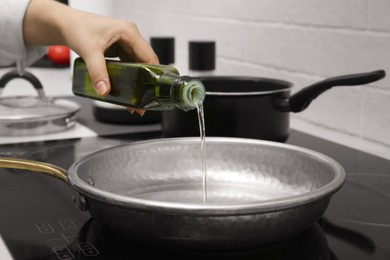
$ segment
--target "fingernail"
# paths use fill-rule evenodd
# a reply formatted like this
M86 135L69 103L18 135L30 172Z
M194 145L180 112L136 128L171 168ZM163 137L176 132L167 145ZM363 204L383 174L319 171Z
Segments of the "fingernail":
M136 112L142 117L145 113L146 111L143 110L143 111Z
M105 94L107 90L107 83L103 80L99 81L98 81L95 86L95 91L96 89L97 94L101 96Z
M132 110L128 112L132 113L130 114L134 114L135 110Z

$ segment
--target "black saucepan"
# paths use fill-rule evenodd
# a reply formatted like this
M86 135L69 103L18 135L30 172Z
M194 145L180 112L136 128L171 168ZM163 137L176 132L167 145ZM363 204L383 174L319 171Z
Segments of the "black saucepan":
M315 98L330 88L337 86L352 86L366 84L385 78L385 71L379 70L373 72L339 76L320 81L303 89L291 96L290 94L292 86L290 82L274 79L254 77L212 76L200 78L205 86L207 93L204 103L204 107L206 130L206 136L243 137L283 142L288 139L290 112L302 112ZM172 111L163 111L162 118L163 133L165 137L199 136L198 118L195 111L184 112L177 109Z

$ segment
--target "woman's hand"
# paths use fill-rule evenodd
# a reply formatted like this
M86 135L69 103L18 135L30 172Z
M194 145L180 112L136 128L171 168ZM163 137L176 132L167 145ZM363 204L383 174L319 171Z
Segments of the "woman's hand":
M86 64L96 91L99 95L104 96L108 94L111 88L105 62L105 57L119 57L121 60L154 64L158 64L158 58L150 46L140 33L137 27L133 22L106 17L78 10L72 8L52 0L32 0L25 14L23 34L26 45L31 46L66 45L68 46L83 58ZM141 115L145 111L136 111Z

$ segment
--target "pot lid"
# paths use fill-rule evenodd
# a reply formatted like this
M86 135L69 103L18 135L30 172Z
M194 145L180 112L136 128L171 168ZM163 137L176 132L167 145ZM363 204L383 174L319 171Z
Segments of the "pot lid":
M19 96L15 97L0 98L0 122L21 121L31 121L49 119L62 117L70 115L76 113L81 107L76 103L68 100L62 99L56 99L37 97Z
M79 110L80 106L76 103L68 100L51 98L46 97L41 83L33 74L26 72L21 76L15 69L1 76L0 83L0 123L18 123L44 121L55 119L66 118L71 116ZM25 96L7 97L1 97L1 93L8 82L17 78L21 78L30 82L37 92L38 96L36 97Z

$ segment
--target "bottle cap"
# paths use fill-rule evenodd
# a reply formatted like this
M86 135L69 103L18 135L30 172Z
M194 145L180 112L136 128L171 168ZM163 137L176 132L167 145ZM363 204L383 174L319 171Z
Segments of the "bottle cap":
M216 43L213 41L190 41L189 44L189 68L190 70L201 71L205 71L214 70L215 68Z
M150 39L152 48L157 55L161 64L167 65L171 64L175 62L175 52L174 54L175 46L175 41L173 37L151 37Z
M187 76L181 76L176 80L177 86L181 87L180 91L177 93L181 93L179 98L181 102L180 102L175 105L184 111L187 111L195 108L201 104L205 98L206 94L205 88L203 84L200 80Z

